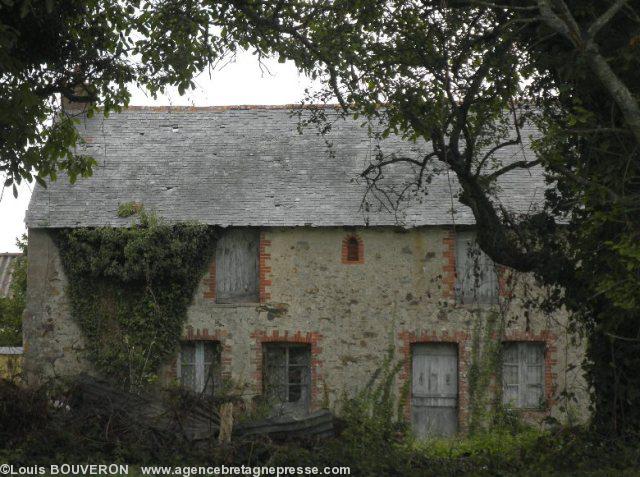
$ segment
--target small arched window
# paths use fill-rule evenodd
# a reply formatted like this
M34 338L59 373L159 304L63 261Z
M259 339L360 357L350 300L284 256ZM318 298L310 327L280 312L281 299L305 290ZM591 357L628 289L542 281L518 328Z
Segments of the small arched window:
M359 259L359 245L358 240L354 237L350 237L347 244L347 260L351 262L357 262Z
M363 255L364 251L362 239L361 239L356 235L350 235L343 239L342 246L342 263L351 264L359 264L364 263L364 257Z

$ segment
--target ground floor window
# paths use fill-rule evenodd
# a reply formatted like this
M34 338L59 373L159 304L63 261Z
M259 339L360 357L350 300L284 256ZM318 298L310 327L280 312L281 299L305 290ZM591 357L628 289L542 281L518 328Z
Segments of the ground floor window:
M218 342L212 341L191 341L181 343L180 352L177 369L178 377L183 387L197 394L202 394L213 395L220 383L220 347Z
M310 356L310 349L308 345L282 343L270 343L264 345L263 351L264 361L263 365L264 374L263 378L265 395L277 406L286 411L307 411L309 406L311 385Z
M516 408L539 408L544 407L544 343L536 342L513 342L504 344L502 373L503 385L503 402Z

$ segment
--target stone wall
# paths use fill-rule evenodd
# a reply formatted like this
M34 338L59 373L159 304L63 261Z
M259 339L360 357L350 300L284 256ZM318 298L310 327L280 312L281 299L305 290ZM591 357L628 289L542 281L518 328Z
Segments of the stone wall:
M47 231L42 229L30 229L28 235L29 251L28 270L27 303L23 318L23 338L24 344L23 369L27 383L38 384L49 379L69 376L91 368L84 356L84 340L79 328L71 318L69 311L69 303L65 294L65 287L67 282L56 246Z
M459 371L459 421L463 429L468 421L468 371L472 361L473 341L491 309L455 305L455 241L450 228L425 227L406 231L389 228L367 228L349 229L337 228L270 228L262 231L260 247L260 298L258 303L220 304L215 303L215 267L204 277L190 307L183 339L207 339L221 342L222 376L247 398L262 392L262 343L274 341L308 343L311 349L312 407L338 407L343 394L352 395L363 388L391 348L397 360L406 360L397 379L398 389L409 379L411 346L415 343L435 341L458 343ZM46 233L40 230L30 230L29 288L28 305L25 322L25 369L33 379L74 373L88 366L82 355L82 339L75 324L70 321L67 303L63 293L65 280L55 246ZM583 380L578 369L567 372L569 366L581 364L581 346L570 346L565 313L559 312L549 315L525 312L521 298L523 288L532 288L527 277L517 277L515 290L507 290L507 274L502 275L500 314L508 325L505 334L507 340L529 340L545 342L545 394L550 405L547 410L529 414L533 420L550 414L563 418L558 394L565 389L577 392L582 401L577 413L584 413L586 402ZM355 234L361 254L357 264L346 261L345 243ZM163 374L165 383L175 377L175 366L169 365Z

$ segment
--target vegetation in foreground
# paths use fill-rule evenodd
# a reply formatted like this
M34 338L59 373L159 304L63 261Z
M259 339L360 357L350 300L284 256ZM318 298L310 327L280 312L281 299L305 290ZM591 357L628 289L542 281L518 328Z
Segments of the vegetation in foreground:
M0 461L17 465L31 465L57 463L126 463L132 465L205 465L296 466L300 465L329 466L350 466L352 475L365 476L534 475L640 475L640 447L635 439L615 440L602 439L585 427L559 427L543 431L524 425L516 419L502 420L483 430L464 438L416 441L405 424L396 420L398 409L387 397L376 391L361 394L344 402L336 438L320 440L278 440L263 438L240 440L221 446L214 439L190 443L174 434L155 433L132 426L117 414L99 414L78 401L72 390L27 390L7 381L0 381Z

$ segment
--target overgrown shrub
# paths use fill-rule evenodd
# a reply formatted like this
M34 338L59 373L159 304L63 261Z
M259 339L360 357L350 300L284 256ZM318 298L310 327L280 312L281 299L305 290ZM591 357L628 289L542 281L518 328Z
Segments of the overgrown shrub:
M12 266L12 279L9 291L8 297L0 297L0 346L22 346L22 316L26 303L27 271L27 238L25 234L16 242L23 255L14 260Z
M67 293L70 301L72 317L79 325L86 338L88 356L102 375L128 388L135 388L154 380L159 366L175 354L186 317L187 309L214 250L216 231L213 227L192 223L170 225L159 221L155 217L140 211L140 223L129 228L78 228L58 231L55 236L68 282Z
M386 399L384 373L380 373L372 386L343 403L342 433L331 439L297 439L286 442L275 442L263 437L235 441L220 447L213 441L202 441L199 446L174 436L138 428L117 412L100 412L83 404L73 388L28 390L0 380L0 461L24 465L57 462L127 463L133 465L180 465L319 466L349 466L352 476L506 476L587 475L592 476L639 475L640 453L638 441L613 441L594 434L587 428L559 428L554 432L525 428L496 428L467 437L415 441L405 425L397 422L398 399ZM174 395L176 409L193 404Z

